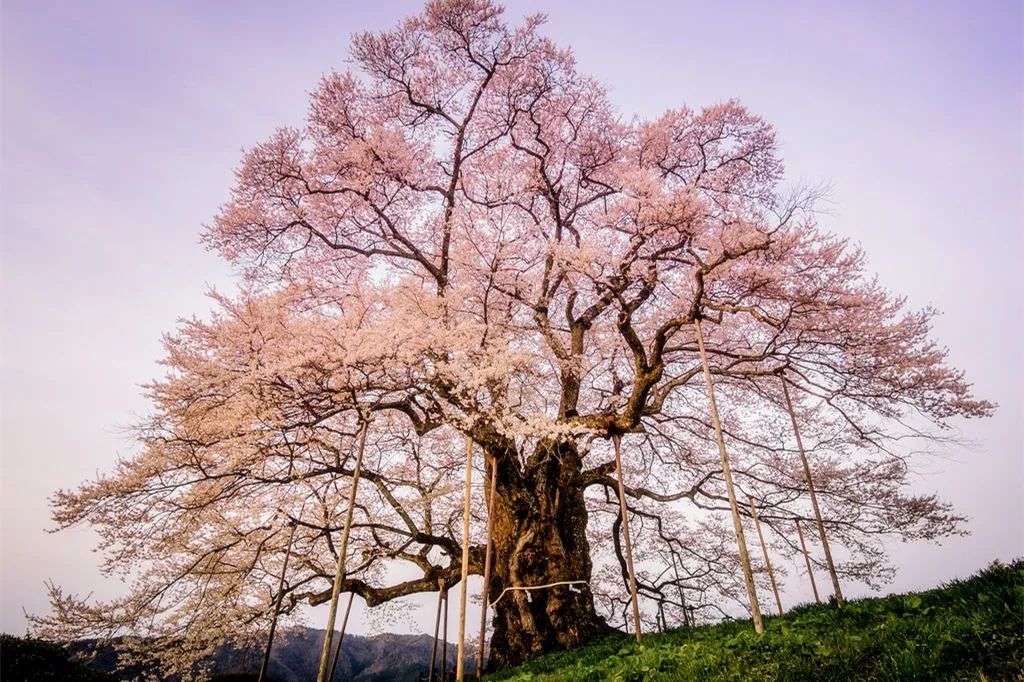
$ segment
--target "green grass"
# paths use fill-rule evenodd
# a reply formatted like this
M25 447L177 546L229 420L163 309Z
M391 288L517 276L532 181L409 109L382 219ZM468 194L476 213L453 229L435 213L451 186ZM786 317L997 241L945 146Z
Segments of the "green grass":
M608 680L626 682L684 680L704 681L891 680L1024 680L1024 558L1007 565L996 563L968 579L925 592L851 601L839 608L833 605L807 605L794 608L784 616L767 618L763 636L756 636L748 620L645 636L642 646L623 636L603 640L581 649L546 655L518 668L487 676L485 680L519 682L592 682Z

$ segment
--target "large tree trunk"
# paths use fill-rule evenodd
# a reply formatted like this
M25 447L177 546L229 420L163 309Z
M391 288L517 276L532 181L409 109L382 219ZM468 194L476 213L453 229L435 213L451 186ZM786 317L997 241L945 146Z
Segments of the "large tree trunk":
M498 599L494 612L494 626L487 669L493 670L520 664L545 652L579 646L610 630L603 618L597 614L589 584L592 567L589 544L586 537L587 514L581 477L581 462L574 444L543 444L522 469L513 451L507 450L490 451L497 465L497 490L493 537L494 564L489 589L492 601ZM587 581L573 586L561 585L527 592L505 588L537 586L572 581Z

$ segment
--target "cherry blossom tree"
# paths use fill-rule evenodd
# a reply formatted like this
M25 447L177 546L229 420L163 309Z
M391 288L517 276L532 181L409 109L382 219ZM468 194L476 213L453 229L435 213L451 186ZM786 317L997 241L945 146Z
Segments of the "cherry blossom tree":
M798 556L793 521L813 518L780 378L787 380L840 576L876 585L888 577L881 538L932 539L963 532L963 520L943 501L907 488L916 443L942 443L954 418L986 416L994 406L971 396L969 385L929 337L933 310L913 311L868 275L862 252L815 226L816 190L786 188L771 126L733 100L696 111L683 107L651 120L626 120L598 82L578 71L574 56L541 35L541 15L511 27L491 0L431 0L422 13L385 32L354 37L351 72L328 74L313 92L305 124L280 130L244 154L230 198L205 231L204 241L245 273L237 294L214 294L214 316L187 320L165 340L167 374L147 388L154 412L139 428L139 451L103 477L53 498L58 526L87 522L99 532L105 569L133 580L124 598L100 604L52 588L53 613L35 618L38 633L59 637L132 633L159 637L168 663L182 671L225 638L262 641L279 597L286 619L330 597L360 415L371 416L342 589L375 606L459 582L462 550L461 509L466 436L481 453L469 552L470 573L484 573L485 493L494 477L491 668L514 664L550 650L580 645L631 618L611 439L621 437L624 481L645 621L691 606L703 621L747 603L694 329L700 319L739 499L754 501L774 554ZM292 523L297 530L281 596L277 592ZM764 567L754 562L755 580L766 590Z

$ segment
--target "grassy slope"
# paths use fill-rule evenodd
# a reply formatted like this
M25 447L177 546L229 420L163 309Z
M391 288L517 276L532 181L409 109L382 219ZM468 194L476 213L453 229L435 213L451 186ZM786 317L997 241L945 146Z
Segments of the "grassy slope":
M611 638L578 650L547 655L524 666L486 677L490 680L545 682L697 680L701 681L736 680L1024 680L1024 558L1009 565L995 564L969 579L926 592L856 600L838 608L826 604L796 607L784 616L767 619L764 636L756 636L748 620L645 636L641 647L624 637Z

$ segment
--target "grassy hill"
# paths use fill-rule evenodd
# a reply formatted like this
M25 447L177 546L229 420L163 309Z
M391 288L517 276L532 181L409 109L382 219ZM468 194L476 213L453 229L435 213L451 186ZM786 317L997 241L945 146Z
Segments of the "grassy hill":
M1010 565L994 564L973 577L925 592L852 601L843 606L811 605L794 608L785 615L766 619L764 636L756 636L748 620L645 636L641 647L625 636L608 639L578 650L547 655L521 667L486 677L489 681L506 680L510 682L679 681L918 680L1024 680L1024 558Z

